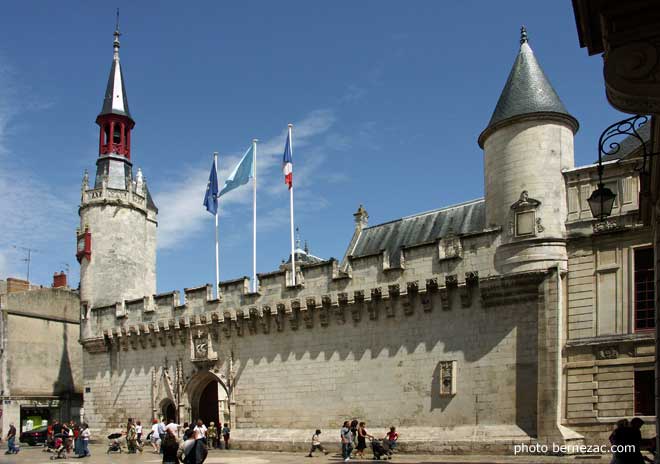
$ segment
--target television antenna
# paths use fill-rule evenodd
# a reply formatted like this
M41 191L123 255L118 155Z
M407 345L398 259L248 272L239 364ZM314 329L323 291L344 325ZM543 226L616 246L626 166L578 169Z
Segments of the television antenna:
M27 275L26 279L29 283L30 279L30 268L32 257L32 253L36 252L40 252L40 250L34 248L28 247L18 246L14 245L13 248L16 249L24 251L26 253L25 257L20 260L24 262L25 262L27 267Z

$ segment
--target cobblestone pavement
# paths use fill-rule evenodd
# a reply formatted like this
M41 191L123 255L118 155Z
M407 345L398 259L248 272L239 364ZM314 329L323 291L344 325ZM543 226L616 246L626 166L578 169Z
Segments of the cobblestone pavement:
M571 463L575 464L608 463L610 456L571 456L563 457L529 456L441 456L396 454L390 462L402 464L432 463L461 464L560 464ZM107 455L105 445L93 445L89 448L93 456L82 459L71 458L58 460L50 460L51 454L44 452L38 447L23 447L18 455L8 455L0 454L0 464L16 464L20 463L41 464L51 463L68 464L124 464L133 463L137 464L150 463L156 464L161 462L160 456L148 451L138 455L116 454ZM321 464L342 462L340 455L335 453L324 456L319 454L313 458L306 458L304 453L238 451L224 451L212 450L204 464L265 464L306 463ZM375 462L369 459L351 459L352 463Z

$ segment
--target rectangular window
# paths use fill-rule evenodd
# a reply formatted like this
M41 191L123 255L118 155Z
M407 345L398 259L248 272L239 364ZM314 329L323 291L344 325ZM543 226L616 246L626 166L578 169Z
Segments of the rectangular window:
M634 415L652 416L655 415L655 387L654 370L639 370L634 372Z
M654 277L654 257L653 248L643 248L634 250L634 307L635 331L640 331L653 330L655 327L655 300Z

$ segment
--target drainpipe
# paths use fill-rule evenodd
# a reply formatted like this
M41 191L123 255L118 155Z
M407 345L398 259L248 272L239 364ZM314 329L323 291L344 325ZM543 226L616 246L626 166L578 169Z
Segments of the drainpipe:
M563 410L563 405L562 401L563 395L563 361L562 357L563 345L563 292L561 280L561 269L560 264L558 261L556 265L557 279L557 283L556 287L557 295L557 373L557 408L556 412L557 424L557 429L562 430L562 426L561 422Z

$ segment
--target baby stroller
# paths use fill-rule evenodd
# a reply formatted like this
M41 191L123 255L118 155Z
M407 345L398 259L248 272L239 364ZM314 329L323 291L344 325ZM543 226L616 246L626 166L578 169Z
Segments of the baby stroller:
M374 438L371 442L372 450L374 457L374 459L379 460L382 458L385 459L391 459L391 455L392 453L388 446L382 441Z
M56 453L50 457L51 460L60 459L67 459L66 452L66 448L62 436L58 434L55 439L54 446L51 452Z
M108 445L107 454L110 454L112 452L117 452L122 453L123 451L119 440L123 434L119 433L114 433L109 435L108 436L109 443Z

